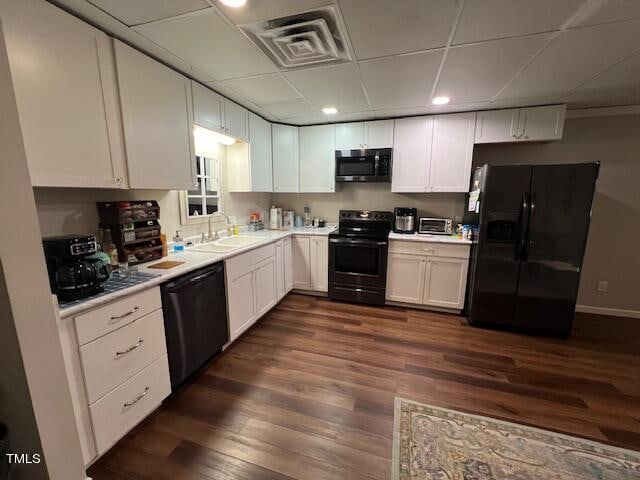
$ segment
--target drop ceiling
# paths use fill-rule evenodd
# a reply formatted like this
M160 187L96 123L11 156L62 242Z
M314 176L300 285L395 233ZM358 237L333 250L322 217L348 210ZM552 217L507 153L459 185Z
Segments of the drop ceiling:
M454 111L462 111L567 102L571 108L640 104L640 0L247 0L245 7L234 9L212 0L51 0L57 4L271 120L300 125ZM243 33L243 26L269 23L264 21L328 7L335 13L347 50L339 62L305 68L285 68L273 61ZM316 37L311 32L290 48L292 55L309 54ZM430 104L433 96L448 95L452 101L443 107ZM322 114L322 107L335 106L340 113L330 116Z

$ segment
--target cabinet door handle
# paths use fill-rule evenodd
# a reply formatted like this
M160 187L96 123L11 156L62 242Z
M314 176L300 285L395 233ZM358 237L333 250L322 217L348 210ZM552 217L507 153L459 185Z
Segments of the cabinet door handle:
M143 339L139 339L139 341L135 344L122 351L116 351L116 357L117 357L128 354L129 353L140 347L144 342L144 340Z
M146 386L143 392L138 395L137 397L130 401L124 403L123 406L125 408L131 407L145 396L147 395L150 390L150 386Z
M134 308L127 312L117 315L112 316L111 315L110 320L119 320L133 314L138 311L140 307L139 306L135 306Z
M422 250L426 253L435 253L435 250L433 249L423 248Z

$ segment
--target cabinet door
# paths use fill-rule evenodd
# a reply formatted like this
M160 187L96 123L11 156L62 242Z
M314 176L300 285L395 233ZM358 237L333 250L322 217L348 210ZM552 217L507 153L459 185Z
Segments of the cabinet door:
M123 43L115 39L115 52L122 111L130 188L187 189L196 183L196 170L192 131L193 119L191 87L190 80Z
M482 111L478 112L476 121L475 138L475 144L488 143L513 142L517 135L517 130L519 109L503 109L505 110Z
M193 107L194 115L194 124L198 125L205 128L225 134L224 127L223 115L224 109L224 100L222 96L192 80Z
M235 138L245 141L249 141L248 128L248 110L225 98L224 101L224 111L225 133Z
M227 271L227 297L230 340L233 340L245 331L248 327L254 323L257 318L255 311L254 272L253 268L239 272L231 272Z
M272 153L273 175L273 192L299 192L299 178L298 174L299 160L299 131L298 127L276 124L272 124Z
M285 270L283 253L283 246L284 240L280 240L275 243L276 254L275 256L276 278L276 297L278 301L284 296L285 292L285 283L284 274Z
M432 150L429 180L429 192L468 192L471 171L476 113L468 113L440 115L434 117Z
M335 128L333 124L300 128L300 156L299 169L300 175L299 180L300 192L335 192L335 186Z
M353 123L335 124L335 150L345 150L360 149L364 148L364 122L355 122Z
M521 108L518 123L518 128L517 141L529 141L558 140L562 138L566 109L566 105L547 106L526 108Z
M249 113L249 147L251 167L251 190L255 192L270 192L273 190L272 181L272 167L271 124L267 121L252 113Z
M392 173L392 192L426 192L429 180L429 170L431 159L431 150L433 123L433 117L414 117L395 120L393 146Z
M383 120L379 121L365 122L364 133L364 148L392 148L393 144L393 140L394 120Z
M426 265L426 256L397 253L388 253L387 273L386 296L387 300L409 303L421 304L423 295Z
M462 309L464 305L467 279L468 259L464 259L441 257L427 257L427 266L424 287L423 304L427 305L457 309Z
M310 262L311 272L312 290L316 291L327 292L328 290L328 238L321 236L311 237L311 258Z
M293 261L292 242L291 238L287 238L283 240L283 253L284 287L285 294L291 291L293 287L294 280L293 279Z
M124 186L125 169L119 108L111 42L105 34L61 10L47 2L21 1L0 2L0 9L27 160L32 184L37 186L118 188Z
M311 259L311 244L310 237L296 236L292 238L293 277L293 288L307 290L312 289L311 274L311 267L310 263Z
M257 264L254 271L254 292L256 319L260 318L274 306L277 300L276 287L276 263L275 256L271 256Z

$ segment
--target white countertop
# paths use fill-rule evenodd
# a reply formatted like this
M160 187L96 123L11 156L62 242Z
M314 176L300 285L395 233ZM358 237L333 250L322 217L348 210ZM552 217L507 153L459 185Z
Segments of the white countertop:
M473 243L469 240L465 240L461 239L456 236L442 235L435 235L414 233L410 234L406 234L391 232L389 235L389 240L398 240L418 242L437 243L441 243L465 245L470 245Z
M143 283L111 293L93 298L89 298L78 304L60 309L60 317L64 318L76 315L87 310L92 309L115 300L166 282L171 279L229 258L293 235L316 235L327 236L334 230L335 226L318 228L296 227L290 230L262 230L255 232L242 231L241 236L257 236L263 238L262 241L224 253L199 252L193 249L198 246L188 247L182 252L169 252L168 256L149 263L138 265L139 272L158 275ZM152 269L148 266L163 261L184 261L184 264L168 269Z

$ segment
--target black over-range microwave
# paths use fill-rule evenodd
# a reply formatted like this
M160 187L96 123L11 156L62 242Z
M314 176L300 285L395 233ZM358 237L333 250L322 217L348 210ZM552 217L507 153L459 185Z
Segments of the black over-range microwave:
M339 150L335 151L336 164L335 167L335 178L336 182L391 182L392 160L392 148L385 148L383 149Z

